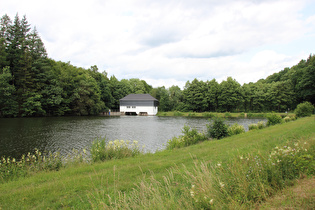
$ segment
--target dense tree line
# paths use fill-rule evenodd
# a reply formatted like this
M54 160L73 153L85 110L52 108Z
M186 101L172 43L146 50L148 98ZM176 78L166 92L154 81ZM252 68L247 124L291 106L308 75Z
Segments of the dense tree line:
M168 91L163 88L157 88L162 94L156 96L160 101L160 111L166 111L173 110L203 112L207 111L224 112L267 112L271 111L282 112L294 110L298 104L304 101L308 101L315 105L315 55L310 55L306 60L302 60L296 65L290 68L287 68L264 79L259 80L255 83L250 83L241 85L234 79L229 76L226 80L219 83L214 79L206 82L195 79L191 82L187 82L183 91L176 87L171 87ZM174 98L174 89L179 89Z
M241 111L250 112L281 111L293 110L301 101L309 101L314 105L315 93L315 57L311 55L307 60L302 60L297 65L279 72L257 82L241 85L234 79L230 77L220 83L214 79L205 82L195 79L191 82L187 81L183 91L177 85L169 88L161 87L153 88L143 80L135 78L118 80L115 76L108 77L106 71L100 73L97 66L92 66L88 69L77 67L67 63L48 58L44 45L38 34L36 28L31 28L25 16L21 20L17 14L12 22L9 16L5 15L0 20L0 117L82 115L94 115L109 109L119 110L119 99L131 93L149 93L160 101L159 111L173 111L171 110L201 112L206 111L228 112Z
M106 72L99 73L97 66L92 66L88 69L76 67L68 63L53 60L48 58L44 45L35 28L32 30L25 16L21 20L17 14L12 22L9 16L5 15L1 19L0 24L0 115L4 117L29 116L50 116L73 115L93 115L109 109L119 109L119 99L131 93L149 93L153 88L143 80L135 79L123 80L119 81L113 76L109 79Z

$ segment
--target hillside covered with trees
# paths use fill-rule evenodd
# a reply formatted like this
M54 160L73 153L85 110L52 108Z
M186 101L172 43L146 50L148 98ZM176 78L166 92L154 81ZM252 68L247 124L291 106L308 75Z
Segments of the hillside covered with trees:
M108 77L106 71L100 73L97 66L92 66L88 69L77 67L65 62L56 61L48 57L45 47L35 28L31 28L25 16L21 19L17 14L12 21L9 16L5 15L1 17L0 26L0 117L9 117L48 116L79 115L96 115L109 109L119 110L119 99L131 93L149 93L160 101L159 111L189 111L202 112L206 111L227 112L262 112L273 111L282 112L295 109L298 104L304 101L310 101L313 105L315 101L315 56L311 54L306 60L302 60L295 66L283 70L257 82L241 85L234 79L230 77L220 83L213 79L209 81L200 81L196 79L187 81L183 91L177 86L173 86L167 89L163 86L154 88L145 81L136 78L119 80L114 76Z

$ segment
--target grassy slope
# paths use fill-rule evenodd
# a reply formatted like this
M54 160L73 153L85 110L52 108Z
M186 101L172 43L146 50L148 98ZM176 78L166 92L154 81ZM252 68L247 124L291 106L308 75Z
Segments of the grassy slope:
M300 119L296 121L259 130L231 137L218 141L210 141L189 147L171 151L165 151L122 160L116 160L90 165L83 165L67 168L57 172L44 172L36 174L34 176L6 183L0 185L0 205L3 209L32 208L60 208L65 207L86 208L90 208L88 195L94 190L101 187L105 189L105 193L111 194L116 190L129 191L146 174L154 173L157 178L162 177L168 173L167 170L175 165L181 166L183 164L190 170L193 166L193 158L197 158L201 160L219 162L224 162L235 155L244 154L254 151L269 152L273 147L283 145L292 139L311 138L315 138L315 121L313 115L312 117Z
M296 185L287 188L278 193L277 195L272 197L269 199L258 208L256 209L310 209L308 210L314 209L315 205L315 177L310 177L312 178L307 178L299 180L298 180Z

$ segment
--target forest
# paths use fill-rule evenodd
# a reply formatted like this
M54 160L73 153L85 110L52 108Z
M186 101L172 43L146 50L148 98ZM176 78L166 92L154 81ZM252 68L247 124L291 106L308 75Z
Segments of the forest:
M56 61L48 57L45 47L35 27L32 29L25 16L21 19L17 14L13 20L7 15L2 15L0 23L0 117L18 117L84 115L97 115L103 111L119 109L119 100L130 93L148 93L160 101L159 111L228 112L284 112L294 110L299 103L306 101L315 104L315 56L311 54L306 60L302 59L298 64L255 82L242 85L230 77L220 83L215 80L203 81L196 79L187 82L183 90L177 86L167 88L163 86L154 88L145 81L137 78L119 80L114 76L108 76L106 71L100 72L97 66L93 65L87 69L75 66L68 62Z

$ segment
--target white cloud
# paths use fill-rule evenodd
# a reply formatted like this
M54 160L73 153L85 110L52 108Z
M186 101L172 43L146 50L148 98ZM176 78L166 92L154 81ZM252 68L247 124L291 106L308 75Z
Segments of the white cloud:
M307 7L313 4L307 0L271 0L257 1L240 0L208 1L200 0L192 1L188 0L176 1L167 0L153 1L140 0L130 1L117 0L67 1L45 1L33 0L29 1L15 0L8 1L0 0L0 14L7 14L13 19L17 11L21 17L24 13L32 26L36 26L46 46L49 56L56 60L68 61L77 66L88 67L96 64L102 72L104 70L120 79L127 78L137 78L144 79L155 87L163 85L167 87L177 84L181 87L187 80L191 81L195 78L206 80L216 79L220 81L231 75L240 83L247 82L254 82L286 67L290 67L310 53L309 49L314 49L310 43L306 44L303 40L313 40L315 35L314 22L315 12L310 12ZM306 8L307 13L302 13Z

